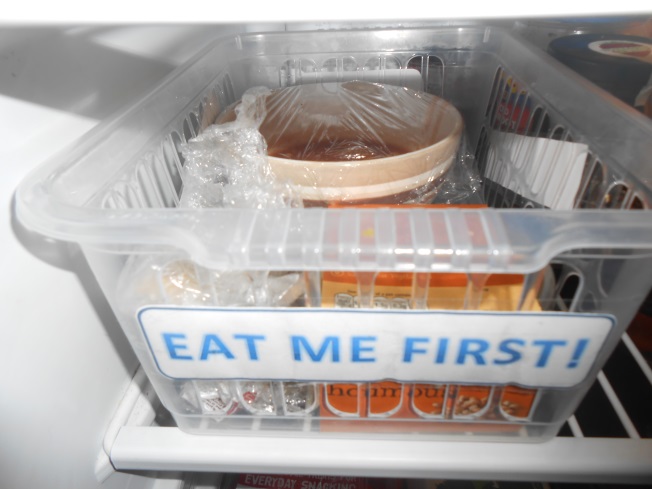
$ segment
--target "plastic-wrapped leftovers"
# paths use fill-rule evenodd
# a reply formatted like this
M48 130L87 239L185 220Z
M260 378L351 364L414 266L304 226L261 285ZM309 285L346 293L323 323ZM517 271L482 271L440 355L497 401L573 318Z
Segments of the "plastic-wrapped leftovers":
M257 129L265 115L263 99L270 91L264 88L256 88L247 92L237 112L237 119L227 123L209 126L201 134L182 145L181 150L184 157L183 176L183 188L178 207L195 208L232 208L265 209L299 207L303 203L291 184L272 178L268 162L266 143ZM265 306L290 306L304 294L302 274L286 272L215 270L203 267L183 256L172 253L144 258L136 257L127 267L123 276L124 287L120 288L125 303L184 305L230 307Z
M437 187L455 161L463 130L463 121L457 109L440 97L402 87L358 81L341 83L327 83L292 86L266 92L258 89L248 91L242 101L217 118L219 124L237 122L243 112L251 112L250 105L260 108L260 99L264 100L265 114L259 129L267 144L270 169L278 181L292 183L307 206L332 203L392 203L429 202L436 193Z
M480 203L480 178L472 167L472 157L464 150L462 117L453 106L438 97L400 87L356 81L296 86L274 90L261 87L250 88L238 103L224 112L218 121L180 147L184 159L183 186L178 207L201 208L239 208L266 209L300 207L304 205L370 202L405 203L413 202ZM127 302L146 297L148 303L231 307L254 306L290 306L304 294L303 283L300 274L209 270L184 257L166 256L137 261L130 268L138 279L126 278Z

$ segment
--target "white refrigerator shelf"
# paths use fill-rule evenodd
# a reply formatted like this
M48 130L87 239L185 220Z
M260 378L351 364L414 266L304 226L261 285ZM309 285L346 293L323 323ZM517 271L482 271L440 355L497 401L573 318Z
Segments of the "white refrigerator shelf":
M276 436L267 431L261 434L200 436L187 434L175 427L157 425L157 413L166 415L141 369L137 372L106 433L103 452L96 468L98 479L106 478L113 469L200 472L242 472L356 476L559 482L641 483L652 482L652 370L626 334L582 404L554 439L545 443L444 442L440 441Z

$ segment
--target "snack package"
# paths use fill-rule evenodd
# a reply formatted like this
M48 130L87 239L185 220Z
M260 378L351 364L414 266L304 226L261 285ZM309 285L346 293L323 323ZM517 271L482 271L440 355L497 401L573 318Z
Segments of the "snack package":
M399 431L407 428L398 420L421 419L451 419L476 424L459 426L428 425L417 428L423 431L490 430L490 426L478 427L477 423L484 419L510 421L527 420L531 414L538 394L538 390L507 386L429 384L424 383L408 384L390 381L369 383L345 384L325 384L321 391L321 416L325 418L394 419L394 429ZM522 301L523 277L518 275L493 275L489 277L468 277L464 274L419 274L383 272L376 274L371 286L362 291L356 274L352 272L325 272L322 276L323 307L421 308L447 310L517 310L520 303L529 304L529 310L540 310L535 297ZM372 422L359 423L347 423L344 429L352 431L370 431L393 429L388 424L378 425ZM319 427L324 431L339 431L343 429L340 424L323 421ZM506 430L505 426L497 426L495 430ZM527 294L534 296L537 291L531 290ZM426 283L414 284L420 280Z
M418 427L422 431L491 430L489 426L480 428L476 425L481 419L509 421L529 419L537 396L537 390L506 386L427 384L408 384L390 381L370 383L346 384L325 384L321 391L321 416L325 418L349 418L366 419L361 423L347 423L344 429L352 431L374 431L382 428L370 419L376 418L393 419L392 423L384 422L382 429L406 430L405 419L451 419L477 423L473 425L431 425ZM540 310L533 287L523 298L524 277L520 275L497 274L493 275L451 273L359 272L326 271L322 273L322 307L452 310L514 311L525 306L530 310ZM397 236L410 232L408 220L395 222ZM338 431L342 429L341 424L324 421L319 427L324 431ZM365 233L365 221L363 216L361 243L375 239L371 233ZM462 205L457 207L485 207L474 205ZM505 426L498 426L498 430L505 430Z

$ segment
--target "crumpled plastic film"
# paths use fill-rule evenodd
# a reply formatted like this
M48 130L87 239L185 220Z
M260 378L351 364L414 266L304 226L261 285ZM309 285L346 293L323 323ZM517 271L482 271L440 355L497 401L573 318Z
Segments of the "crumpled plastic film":
M285 413L293 415L302 414L310 414L317 406L319 397L317 385L313 383L289 382L282 383Z
M257 128L265 117L265 95L271 92L265 88L256 88L247 92L237 110L237 118L227 123L210 126L199 135L180 146L185 162L183 169L183 186L179 207L194 208L239 208L262 209L301 207L302 203L292 185L273 179L269 168L266 143ZM302 275L294 272L274 273L265 271L215 270L202 267L181 254L134 258L126 267L120 289L122 305L139 307L146 304L165 304L191 306L240 307L263 306L287 307L295 304L304 294Z
M265 116L264 99L271 92L264 88L256 88L246 93L237 109L237 118L230 122L209 126L201 134L180 146L185 162L183 169L183 179L184 185L179 206L195 208L219 207L263 209L294 207L301 207L301 200L290 185L272 177L267 155L267 145L258 128Z
M459 153L456 162L449 170L441 183L430 190L430 195L426 197L427 202L434 204L445 204L449 205L472 204L478 205L486 203L484 198L483 189L483 181L477 166L475 157L469 150L469 145L466 137L463 136Z
M455 163L463 128L462 116L451 104L433 95L400 87L360 81L341 83L307 84L245 94L263 99L266 114L259 128L267 143L270 168L277 180L291 182L308 205L320 205L338 203L399 203L427 202L434 188L445 180L447 172ZM233 107L218 118L219 123L233 121L241 107L248 103L244 96L242 103Z
M200 381L193 381L199 398L203 412L210 414L229 414L235 411L238 406L233 390L233 383L221 381L202 380Z
M237 391L240 404L248 411L253 414L275 414L277 410L274 400L274 385L272 382L252 381L243 381L238 383Z
M254 272L235 270L215 270L200 266L192 261L181 257L168 255L164 257L140 257L130 261L125 270L119 287L122 305L125 310L136 308L149 304L166 304L182 306L247 307L258 306L288 307L293 305L303 297L305 290L302 273L296 272L274 272L260 271Z

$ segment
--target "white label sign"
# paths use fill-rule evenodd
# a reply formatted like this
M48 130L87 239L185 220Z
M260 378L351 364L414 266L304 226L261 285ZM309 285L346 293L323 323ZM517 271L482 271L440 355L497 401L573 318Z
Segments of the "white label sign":
M138 318L154 359L162 374L175 379L253 379L349 382L389 379L412 382L481 383L514 383L535 387L570 387L584 380L614 324L612 316L556 313L525 313L345 310L337 309L257 309L145 307L138 312Z
M572 208L582 177L589 148L585 144L499 132L494 135L494 143L489 154L485 177L525 197L551 209L566 210Z

